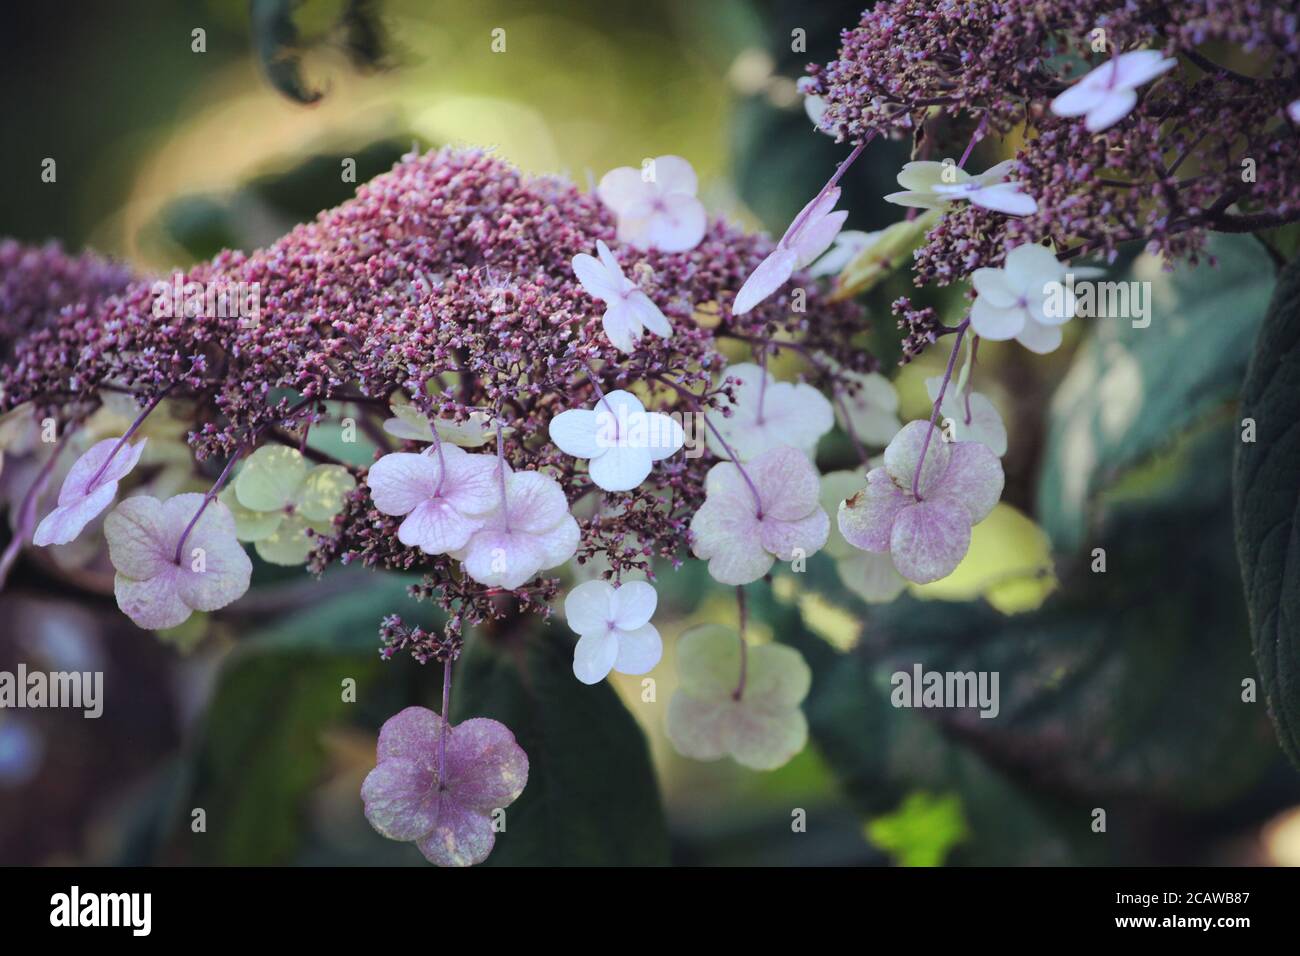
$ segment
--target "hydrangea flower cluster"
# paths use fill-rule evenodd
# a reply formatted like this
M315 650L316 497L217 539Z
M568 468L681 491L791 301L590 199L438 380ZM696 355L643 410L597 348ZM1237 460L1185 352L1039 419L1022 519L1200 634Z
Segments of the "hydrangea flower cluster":
M949 212L917 253L917 282L946 284L969 276L975 269L999 266L1009 251L1028 242L1051 241L1063 256L1113 256L1122 242L1141 239L1172 260L1201 251L1208 230L1251 231L1300 218L1300 146L1285 112L1294 97L1300 47L1294 7L1255 0L1189 0L1175 4L1040 0L971 4L886 0L865 11L856 27L845 31L838 58L812 69L801 87L819 101L819 128L839 140L860 144L875 135L912 136L923 154L972 127L983 136L1022 132L1022 145L1005 169L1036 208L1028 213L973 201ZM1217 64L1200 51L1214 45L1245 51L1257 67L1246 73Z
M593 684L612 672L646 674L661 658L654 560L677 566L694 552L726 583L756 582L775 564L816 553L830 526L811 455L835 419L828 395L855 398L877 364L852 342L863 315L854 303L832 301L801 269L829 245L845 216L822 210L784 247L705 216L688 162L668 155L655 160L654 178L634 181L631 168L609 174L593 196L555 179L529 179L485 152L448 150L407 159L360 189L356 198L251 255L231 252L156 282L140 278L102 296L103 266L93 261L94 287L73 298L18 254L2 287L29 315L4 362L4 409L33 422L52 415L62 435L74 434L109 396L133 402L137 416L124 435L95 443L70 466L54 510L31 518L38 545L76 538L101 513L121 608L142 628L162 629L228 605L248 590L252 569L245 543L264 561L323 569L333 561L421 572L415 596L435 599L447 613L446 628L434 634L387 616L380 626L384 657L400 652L443 664L447 690L465 630L493 617L549 614L568 566L596 561L602 576L568 592L565 617L576 634L575 678ZM439 864L477 863L492 848L487 816L506 807L525 785L527 761L506 728L480 719L451 726L442 715L416 708L392 719L381 734L378 765L362 791L368 818L385 836L410 841ZM141 430L163 402L180 421L205 493L140 494ZM161 289L259 288L260 314L156 309ZM308 443L312 428L328 419L358 425L380 446L368 468L335 459ZM752 272L778 259L780 280L805 283L797 297L772 288L743 310L736 299ZM768 356L796 341L811 359L801 381L780 381L765 369ZM738 758L773 767L802 746L803 735L786 734L778 756ZM728 366L722 346L729 340L755 359ZM799 724L798 697L784 696L785 721ZM746 704L759 707L766 684L759 680Z

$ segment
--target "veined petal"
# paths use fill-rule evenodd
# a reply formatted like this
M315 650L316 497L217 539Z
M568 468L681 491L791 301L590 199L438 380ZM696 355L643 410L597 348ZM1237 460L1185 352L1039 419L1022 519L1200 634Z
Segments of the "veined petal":
M570 628L579 634L593 633L604 630L614 618L614 607L613 598L615 591L612 585L604 580L593 580L578 585L566 596L564 604L564 614Z
M611 605L614 623L620 631L633 631L647 624L651 619L657 606L657 591L648 581L629 581L613 591Z
M971 536L970 514L962 504L948 498L936 498L915 503L903 509L896 518L892 529L890 552L898 571L909 580L921 585L944 578L954 570L968 550Z
M619 651L619 642L615 632L603 627L601 630L583 634L575 646L573 662L573 671L578 680L585 684L591 685L603 681L613 667Z
M742 286L737 294L732 307L732 314L736 316L745 314L766 299L789 280L794 270L797 256L794 250L779 246L759 265Z

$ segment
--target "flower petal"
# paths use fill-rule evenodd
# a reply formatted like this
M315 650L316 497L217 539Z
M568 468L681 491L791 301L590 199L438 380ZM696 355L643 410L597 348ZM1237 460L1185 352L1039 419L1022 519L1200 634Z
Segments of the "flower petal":
M1085 129L1092 133L1102 132L1124 119L1136 105L1138 97L1136 91L1129 89L1118 89L1111 92L1085 115Z
M85 527L112 503L118 490L118 483L115 481L99 485L88 495L70 499L68 503L59 505L40 522L35 530L32 541L35 546L61 545L73 541Z
M494 845L494 834L490 818L476 811L466 808L444 795L440 802L437 824L434 829L415 844L429 862L446 867L454 866L459 867L476 865L488 857Z
M405 758L396 757L381 761L366 777L361 788L365 817L380 834L390 839L408 841L419 839L432 831L438 821L439 795L435 774L425 766Z
M889 550L893 524L900 512L912 502L911 496L899 489L884 468L877 468L868 473L865 488L841 503L837 517L838 528L846 541L854 547L869 552L885 552Z
M366 478L375 507L385 514L399 516L408 514L421 503L433 498L441 475L441 468L436 457L413 453L392 453L382 457L371 465Z
M604 580L595 580L582 583L569 592L564 601L564 614L569 627L578 634L596 633L605 630L614 618L614 604L613 599L615 591L612 585Z
M619 673L631 675L641 675L649 672L656 667L662 656L662 640L660 634L652 624L647 623L631 631L619 630L618 635L618 654L614 662L613 669Z
M1000 499L1004 484L1003 468L997 454L979 442L959 441L951 443L952 456L947 471L934 487L933 493L959 501L969 512L971 525L980 522L989 514Z
M657 606L658 596L654 587L646 581L628 581L613 591L610 609L615 626L622 631L633 631L647 624L651 619Z
M592 685L604 680L613 667L619 651L619 643L617 635L607 627L582 635L574 648L573 669L576 678L584 684Z
M950 443L944 442L941 430L928 421L916 420L905 425L891 441L884 453L884 466L890 476L899 487L910 491L918 464L924 451L924 465L916 488L923 499L935 481L947 471L950 455Z
M572 263L574 274L588 294L601 301L611 303L621 298L623 287L623 277L619 275L612 275L598 259L586 253L581 253L574 256Z
M551 421L549 427L550 438L563 452L574 457L590 459L602 453L603 449L597 440L597 424L598 410L570 409L556 415Z
M789 280L794 270L797 255L794 250L782 247L778 247L759 265L742 286L737 294L732 306L732 315L737 316L745 314L766 299Z
M954 570L968 550L971 536L970 513L962 503L945 497L921 501L909 506L900 512L893 524L890 551L898 571L909 580L921 585L944 578Z
M1026 318L1024 309L1016 306L1010 307L1002 307L994 305L981 296L977 298L971 306L970 317L971 327L976 334L991 341L1004 341L1015 337L1023 329Z
M527 756L510 729L498 721L486 718L471 718L451 727L447 747L447 786L457 804L484 814L507 807L521 795L526 786L530 769Z
M597 186L597 193L602 202L618 215L622 216L626 210L634 205L652 201L656 191L654 185L643 180L640 169L632 167L619 167L606 172Z

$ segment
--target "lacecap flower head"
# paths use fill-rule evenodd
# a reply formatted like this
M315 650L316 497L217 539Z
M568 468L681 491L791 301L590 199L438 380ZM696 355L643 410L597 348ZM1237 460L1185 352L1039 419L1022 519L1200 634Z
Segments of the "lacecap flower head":
M978 442L945 442L939 429L935 428L926 447L926 439L931 430L930 422L914 421L905 426L885 449L883 465L868 472L865 488L841 503L838 516L839 530L850 544L866 551L890 554L899 574L920 585L941 579L953 571L969 549L972 526L986 518L1001 497L1004 477L1000 461L989 448ZM925 447L925 456L914 496L912 486Z
M802 656L793 648L776 643L745 647L743 669L741 639L734 630L718 625L707 625L685 633L676 646L679 686L669 704L666 731L675 748L685 756L700 760L716 760L728 755L742 765L759 771L779 768L805 747L809 728L800 707L811 686L811 672Z
M708 223L704 207L696 197L699 182L689 161L677 156L665 155L647 161L642 168L620 167L610 171L601 178L597 191L600 198L618 217L618 239L643 250L653 248L668 252L682 252L695 248L703 238Z
M157 630L175 627L187 620L193 611L213 611L225 606L247 592L252 570L251 561L236 539L235 519L227 507L218 500L210 501L185 539L177 560L177 549L183 534L203 505L204 495L188 492L163 501L144 495L124 499L106 518L103 526L111 561L116 571L114 590L119 607L140 627Z
M132 444L122 444L122 439L110 438L96 443L73 464L60 490L57 507L40 522L33 537L33 543L38 546L65 544L75 539L83 529L110 505L116 496L120 481L135 467L144 451L147 439Z
M611 670L634 675L647 673L657 665L662 655L662 642L658 631L650 622L657 605L657 594L653 586L643 581L630 581L617 587L604 580L594 580L578 585L566 597L564 607L567 623L581 637L575 648L573 667L575 675L583 683L594 684L604 679Z
M706 479L706 499L691 521L692 550L696 557L707 560L709 572L719 583L737 585L753 582L767 574L777 559L786 561L815 554L826 542L830 520L819 504L819 482L816 470L802 451L786 446L770 449L741 467L731 462L720 462L712 467Z
M570 409L562 412L551 421L549 428L550 439L566 454L589 460L588 469L592 482L604 491L619 492L635 489L648 477L653 463L675 454L684 445L685 433L680 423L660 412L647 412L640 400L627 391L615 390L602 396L591 409Z
M422 707L408 707L385 722L378 737L377 766L368 774L360 790L367 819L378 832L390 839L414 843L428 861L440 866L467 866L483 862L494 847L493 812L510 806L526 788L529 760L507 727L492 719L474 718L446 728L445 780L438 777L440 738L444 728L441 716Z
M779 446L796 447L811 457L819 441L834 426L834 414L830 403L818 390L807 384L778 381L762 367L751 363L741 363L728 367L720 377L732 381L731 387L734 398L720 397L717 403L724 414L710 417L722 440L711 429L707 434L708 447L718 457L729 457L727 445L743 463Z
M333 533L332 520L342 509L345 497L357 484L346 468L334 464L310 465L298 450L279 445L264 445L251 455L234 481L220 496L235 518L237 539L251 543L261 558L269 563L287 566L302 564L318 543L318 538Z

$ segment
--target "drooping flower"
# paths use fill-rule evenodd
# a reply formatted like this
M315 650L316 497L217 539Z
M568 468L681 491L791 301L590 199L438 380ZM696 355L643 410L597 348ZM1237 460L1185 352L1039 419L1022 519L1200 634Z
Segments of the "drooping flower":
M831 525L824 551L835 563L837 574L843 585L867 603L887 603L895 599L906 587L906 580L898 572L889 553L875 553L850 546L839 529L837 521ZM821 478L820 504L828 513L839 508L840 503L862 488L863 478L857 471L846 471L830 472Z
M238 540L252 543L259 556L269 563L285 566L301 565L315 547L320 536L330 536L333 532L332 520L343 508L346 495L355 487L355 480L345 467L329 464L311 466L298 450L279 445L266 445L256 450L245 463L235 480L220 496L233 515Z
M141 628L159 630L174 627L188 619L193 611L212 611L225 606L246 593L253 565L236 538L235 519L226 506L216 499L210 502L187 535L178 562L175 554L182 535L202 506L205 495L188 492L163 501L144 495L124 499L106 518L103 527L115 571L115 593L120 609Z
M731 312L736 316L744 315L764 300L790 279L795 269L809 265L826 251L840 231L848 215L847 211L833 211L841 190L835 186L810 202L794 220L776 247L747 279L737 294Z
M811 686L811 672L799 651L782 644L747 645L742 669L741 637L732 629L718 625L708 625L688 631L677 644L678 687L669 704L666 727L668 738L682 755L699 760L716 760L728 755L744 766L758 770L777 769L802 750L806 744L808 727L800 706Z
M950 424L951 440L981 442L1000 458L1007 452L1007 432L1002 419L993 403L984 395L969 388L961 392L951 384L946 390L939 414ZM926 388L932 402L937 399L943 380L939 375L925 379Z
M581 636L575 648L573 666L575 676L585 684L595 684L602 680L613 670L619 673L637 675L648 673L657 665L662 655L662 641L659 633L650 621L657 605L657 593L652 585L644 581L630 581L616 588L605 580L592 580L576 586L566 598L564 608L568 625Z
M647 478L653 463L675 454L684 444L685 434L681 424L663 413L646 411L641 401L629 392L618 390L607 393L590 409L568 409L552 419L549 428L550 437L561 450L574 457L589 459L589 474L594 484L606 491L619 492L635 489Z
M843 378L859 387L851 395L847 389L839 393L834 410L835 417L842 427L850 431L865 445L878 448L887 445L902 425L898 415L899 397L894 384L882 374L842 372Z
M465 571L478 583L513 590L522 586L540 572L562 564L574 555L580 540L580 528L570 512L563 490L554 479L535 471L509 473L505 479L505 500L486 516L480 528L472 533L465 546L449 553L464 564Z
M900 431L885 450L883 467L873 468L867 475L866 487L840 504L838 518L839 530L850 544L865 551L890 554L898 571L909 580L921 585L950 575L969 548L972 526L987 517L1000 498L1004 477L1000 461L987 446L977 442L945 442L937 427L925 446L931 423L913 420ZM912 493L912 486L923 447L927 450L917 485L919 498Z
M1063 325L1075 316L1076 302L1073 293L1061 283L1068 270L1046 247L1026 242L1007 253L1004 266L997 268L981 268L974 271L972 281L977 294L970 313L971 328L981 337L997 341L1015 339L1035 353L1044 354L1054 351L1061 343Z
M398 530L398 539L408 547L417 547L429 554L440 554L464 548L473 533L483 527L487 515L500 505L499 462L494 456L468 453L454 445L446 444L439 449L431 448L422 453L394 453L383 456L371 466L366 481L376 508L386 514L405 517Z
M712 416L711 422L742 463L779 446L796 447L811 457L819 441L834 426L834 415L830 403L816 388L804 383L779 382L763 368L752 363L741 363L727 367L723 377L737 381L732 386L734 401L723 396L719 399L720 407L732 414ZM708 446L718 457L730 457L711 428L707 438Z
M529 774L529 760L508 727L492 719L473 718L447 728L444 780L439 779L440 736L443 731L443 718L429 709L412 706L385 721L378 738L376 767L368 774L360 789L366 818L381 835L397 841L413 842L427 860L439 866L470 866L484 861L494 847L493 812L510 806L524 791Z
M706 480L706 499L691 521L692 550L696 557L708 560L709 574L720 583L738 585L752 582L766 575L777 559L787 561L812 555L826 543L830 519L818 503L819 485L816 469L801 451L787 446L768 450L740 468L732 462L721 462L711 467Z
M645 168L621 167L609 171L601 178L597 191L600 198L618 218L618 239L642 250L653 248L666 252L682 252L695 248L703 238L708 223L704 207L696 197L698 186L696 174L688 161L678 156L666 155L652 159Z
M1106 130L1127 116L1137 103L1136 89L1175 67L1178 60L1164 57L1158 50L1138 50L1119 54L1092 70L1069 88L1054 98L1051 104L1052 113L1064 117L1085 116L1085 128L1092 133Z
M945 209L955 202L964 200L981 207L1010 215L1025 216L1035 213L1038 207L1034 198L1023 193L1021 183L1006 180L1016 165L1013 159L1000 163L980 174L971 174L951 162L915 161L906 163L896 179L905 190L886 195L884 200L903 206L928 209Z
M632 352L646 330L664 338L672 337L671 325L655 303L633 282L625 276L618 262L602 240L597 240L598 259L584 253L574 256L572 263L574 274L588 294L608 305L603 317L603 328L611 343L623 352Z
M75 539L85 527L109 506L116 496L120 482L137 464L146 446L147 438L133 444L123 444L119 450L120 438L109 438L96 443L73 464L60 490L57 507L44 518L37 527L32 540L38 546L65 544Z

